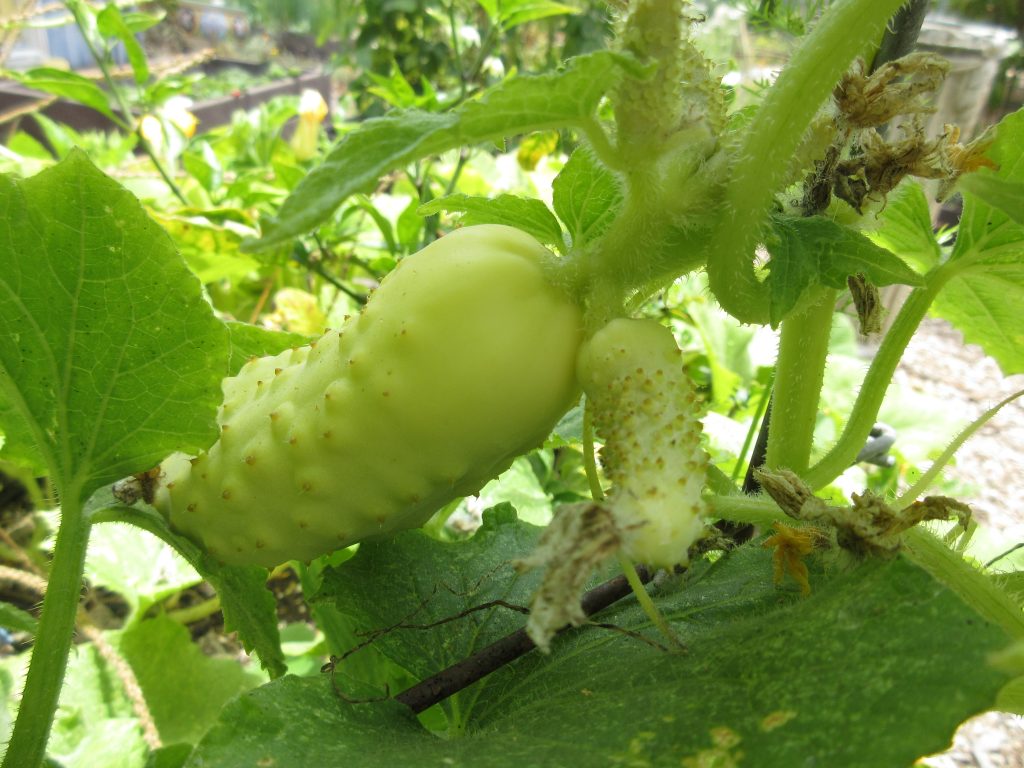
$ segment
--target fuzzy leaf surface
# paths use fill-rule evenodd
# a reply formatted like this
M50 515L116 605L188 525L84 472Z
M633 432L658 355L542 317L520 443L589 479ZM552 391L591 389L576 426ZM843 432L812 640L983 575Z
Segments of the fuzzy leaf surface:
M565 247L559 222L544 203L538 199L521 197L509 194L503 194L493 197L474 196L456 193L429 201L418 209L419 215L429 215L442 211L461 212L460 224L467 226L478 224L502 224L515 227L531 235L543 244L556 246L560 250Z
M907 560L869 561L846 570L811 565L812 596L802 600L792 585L779 590L771 582L771 554L755 545L725 556L714 564L696 563L685 584L669 582L656 590L655 600L689 650L669 654L629 636L589 626L558 637L549 657L534 652L493 674L468 701L474 704L459 738L441 739L421 729L408 712L393 701L352 705L339 699L326 679L285 677L240 697L224 709L219 723L203 738L187 765L223 768L263 763L285 767L313 764L504 766L726 765L754 755L759 768L791 768L795 765L840 765L852 768L904 768L921 755L943 749L959 722L991 705L1008 676L986 666L986 654L1007 644L1005 632L985 622L949 590ZM429 597L423 619L454 610L430 585L455 578L468 587L498 579L492 565L519 552L482 553L477 545L424 542L412 552L399 545L376 580L376 611L358 607L369 598L360 578L354 579L352 605L378 623ZM424 673L438 660L457 655L465 647L466 631L453 623L446 632L393 631L378 640ZM599 615L599 620L656 637L631 597ZM338 686L350 696L365 697L381 693L352 685L339 673ZM410 577L390 583L404 569L418 576L418 593L402 596ZM523 536L491 532L492 545L503 547ZM463 546L480 558L449 559ZM442 560L421 557L433 547L447 554Z
M1019 309L1024 303L1024 226L1018 222L1020 210L1013 211L1015 217L989 200L964 189L964 210L950 262L956 272L939 294L932 309L958 328L967 342L978 344L997 361L1005 375L1024 372L1024 316ZM1024 109L1005 117L997 128L996 140L987 154L1000 166L993 179L1011 185L1024 183Z
M341 613L353 617L363 629L385 628L400 623L422 625L462 613L471 607L499 599L526 607L539 576L535 572L520 577L511 566L511 559L530 553L541 528L519 523L514 509L506 503L485 512L484 524L468 542L443 544L417 530L406 532L388 541L361 543L356 557L324 572L322 586L315 601L330 601ZM426 677L523 625L523 615L502 606L466 615L464 619L424 630L398 630L382 635L375 644L388 657L417 676Z
M0 423L6 435L5 453L42 463L60 479L80 482L83 498L100 485L152 467L174 450L197 451L209 445L217 435L215 417L227 355L227 332L203 298L200 285L175 250L168 236L147 216L138 201L76 150L60 163L25 181L0 176L0 260L5 266L0 278Z
M600 163L589 149L582 147L575 150L553 182L553 205L558 216L567 227L574 247L582 247L602 234L612 222L622 204L622 193L618 179Z
M770 273L766 281L770 289L770 321L774 328L794 308L805 290L816 285L845 289L849 275L864 274L874 285L881 286L896 284L917 285L921 283L921 277L895 255L872 242L860 233L820 216L802 218L776 218L772 221L774 238L770 238L767 246L772 258L769 264Z
M279 245L305 233L329 218L341 203L352 194L369 190L383 174L421 158L468 144L490 141L533 131L577 125L594 113L602 96L616 83L624 69L638 66L631 59L608 51L600 51L571 59L561 71L537 75L526 75L508 79L476 99L464 103L451 112L440 114L415 111L398 111L366 122L342 138L323 163L308 174L281 207L277 218L264 224L263 238L248 245L260 249Z

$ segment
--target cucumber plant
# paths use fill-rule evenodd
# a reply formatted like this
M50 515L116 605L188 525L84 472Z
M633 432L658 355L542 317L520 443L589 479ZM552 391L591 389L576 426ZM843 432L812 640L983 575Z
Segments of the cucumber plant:
M915 121L944 66L921 55L867 65L900 0L838 0L822 14L756 108L731 114L715 69L695 44L682 0L636 0L624 5L612 48L570 59L559 71L514 77L447 112L400 111L367 121L344 136L262 226L252 251L289 247L386 174L449 150L554 128L579 142L553 184L552 208L534 198L449 195L424 204L421 214L461 213L466 226L405 259L346 326L306 345L215 318L169 240L130 196L78 154L28 180L3 177L2 245L9 268L0 281L0 417L6 458L50 478L61 503L61 520L32 658L4 765L42 765L68 661L90 526L125 521L165 539L218 589L226 619L274 680L230 705L198 744L152 757L175 765L293 765L374 760L456 764L803 764L901 766L944 746L959 721L994 706L1023 712L1014 643L1024 642L1024 617L1013 593L917 523L936 518L968 519L956 500L839 496L832 484L859 457L906 344L929 310L948 318L1011 373L1024 371L1024 329L1014 303L1024 289L1024 113L1011 114L980 138L963 144L955 127L928 137ZM700 403L671 332L645 314L646 303L677 279L703 271L714 299L739 322L777 327L779 338L765 456L756 474L767 492L737 489L700 448ZM411 696L389 697L389 680L357 680L333 661L331 679L286 676L266 569L292 560L312 601L353 619L390 660L429 688L441 666L474 684L442 701L443 740L410 718ZM594 499L565 506L544 534L501 505L468 542L445 543L414 530L450 501L471 493L543 439L584 390L584 445L601 438L607 496L592 452L587 457ZM913 290L885 333L841 434L831 446L815 446L815 426L838 294L852 284L864 328L877 327L870 307L875 288L895 283ZM579 594L594 570L618 550L638 600L610 609L615 637L587 627L563 642L556 630L587 621L609 588ZM934 240L924 190L913 178L936 180L942 194L962 193L965 210L952 248ZM552 655L515 662L484 678L482 659L529 650L512 609L532 599L535 616L557 617L530 633ZM763 546L742 546L741 526L784 522ZM631 560L664 572L648 589ZM908 119L902 136L877 130L895 116ZM512 562L546 564L546 574L518 574ZM340 565L331 554L355 542L359 552ZM674 642L666 648L647 635L653 622ZM771 576L797 576L799 591ZM895 711L904 727L887 732Z

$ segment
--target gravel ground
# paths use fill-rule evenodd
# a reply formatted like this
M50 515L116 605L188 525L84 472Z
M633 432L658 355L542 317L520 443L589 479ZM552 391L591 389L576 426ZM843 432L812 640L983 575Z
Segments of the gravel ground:
M930 319L925 321L909 346L896 376L905 386L948 402L950 406L971 421L1005 397L1024 388L1024 375L1004 377L995 361L988 357L976 345L964 345L961 335L944 321ZM960 449L956 466L947 470L948 475L964 480L978 489L974 498L964 498L975 510L976 518L1009 546L1024 539L1024 432L1024 401L1023 397L1006 406ZM989 713L971 720L960 729L950 750L922 762L931 768L1024 768L1024 718L1002 713Z

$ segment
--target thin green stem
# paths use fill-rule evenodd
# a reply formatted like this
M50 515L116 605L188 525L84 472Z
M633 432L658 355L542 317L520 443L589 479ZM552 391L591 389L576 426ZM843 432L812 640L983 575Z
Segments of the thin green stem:
M139 145L148 156L171 191L183 205L188 205L188 201L163 164L150 143L134 123L132 116L132 110L123 90L113 77L105 54L97 50L90 37L80 16L81 10L74 6L69 6L92 57L100 70L107 85L114 97L123 116L123 120L119 121L123 129L133 132L139 141Z
M90 524L83 512L78 487L64 488L64 500L49 579L49 587L45 595L35 643L18 714L2 768L35 768L42 764L66 669L74 632L90 528Z
M889 505L895 509L901 510L910 504L927 489L960 447L975 433L998 413L1003 407L1024 394L1024 390L1020 390L1004 399L996 405L989 409L959 433L916 483L897 499Z
M596 455L592 417L592 412L589 401L586 400L584 406L582 437L585 473L590 487L592 498L598 502L604 500L604 493L599 479L596 461Z
M905 0L840 0L827 10L796 52L767 95L745 132L724 197L723 212L710 239L708 270L710 288L724 309L743 322L763 324L768 321L768 295L753 268L754 250L773 196L784 183L793 157L807 127L853 59L879 40L888 21Z
M789 519L785 513L770 499L766 496L737 495L715 495L704 497L710 508L710 515L728 521L768 527L775 521L783 521Z
M786 468L801 476L809 466L814 430L817 420L819 400L823 381L832 320L837 292L831 288L822 291L817 301L802 313L789 316L781 324L779 349L773 389L773 404L770 419L766 465L773 469Z
M620 566L625 577L646 616L673 647L682 648L683 646L664 617L655 605L639 576L633 563L621 550L617 555Z
M954 273L956 266L952 264L938 267L926 276L924 285L914 289L904 304L882 342L862 383L850 417L837 443L803 478L812 488L818 489L831 482L855 462L873 427L886 392L906 347L939 291Z
M1001 589L991 577L961 557L930 532L922 527L915 527L905 534L905 549L910 559L930 573L935 578L947 586L983 617L1005 629L1014 639L1024 640L1024 614L1017 602Z
M740 452L730 478L733 484L736 484L743 469L756 435L758 434L765 412L769 405L774 384L774 374L762 394L755 413L754 413Z

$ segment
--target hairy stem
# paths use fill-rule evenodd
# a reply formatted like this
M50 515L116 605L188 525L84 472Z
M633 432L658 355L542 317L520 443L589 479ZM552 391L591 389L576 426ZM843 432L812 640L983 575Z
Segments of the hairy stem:
M832 320L837 292L833 289L824 289L814 304L799 314L790 315L781 324L779 350L774 381L766 464L771 469L786 468L801 476L809 466L814 429L817 419L819 399L823 381Z
M3 768L35 768L42 764L65 673L75 627L90 527L90 523L83 513L78 487L64 488L61 520L55 544L48 589L45 596L31 661L17 718L3 764Z
M984 618L1001 627L1016 640L1024 640L1024 616L1019 605L986 574L964 559L926 529L917 526L905 534L906 551L910 559L952 590Z
M936 268L926 276L924 285L914 289L901 309L879 348L864 379L849 419L837 443L803 478L813 488L818 489L828 484L854 463L870 433L893 375L908 344L937 294L954 273L955 265L945 265Z
M888 21L905 0L840 0L827 10L792 58L768 93L744 134L731 177L726 187L722 213L710 241L708 268L710 288L724 309L743 322L764 324L768 321L768 295L753 269L754 250L773 196L786 178L790 163L808 125L854 58L879 39Z
M82 33L82 37L88 48L92 57L100 70L110 91L114 96L123 117L121 127L132 132L136 135L139 145L147 155L170 190L183 205L188 205L188 201L161 161L150 143L143 134L133 119L131 107L121 87L113 77L110 71L106 55L95 48L80 13L86 12L74 5L67 6Z
M1007 397L985 412L958 434L955 438L922 476L903 494L897 499L890 503L893 508L899 510L903 509L909 505L927 489L961 446L983 426L991 420L1003 407L1024 394L1023 389Z

